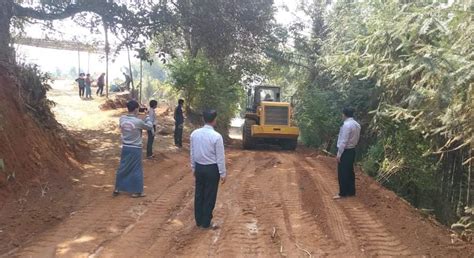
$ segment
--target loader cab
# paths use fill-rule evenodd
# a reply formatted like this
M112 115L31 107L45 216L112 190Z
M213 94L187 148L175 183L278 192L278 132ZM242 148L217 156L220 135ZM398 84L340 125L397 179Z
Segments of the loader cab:
M257 86L254 90L250 89L248 91L247 111L256 112L258 105L259 107L262 101L273 102L280 102L280 89L279 87L271 86Z
M299 131L298 127L293 126L290 103L286 102L281 102L281 92L279 87L271 86L258 86L253 89L249 89L247 93L247 111L244 116L245 120L242 132L242 143L244 149L253 149L258 143L274 144L279 145L285 150L293 150L296 148Z

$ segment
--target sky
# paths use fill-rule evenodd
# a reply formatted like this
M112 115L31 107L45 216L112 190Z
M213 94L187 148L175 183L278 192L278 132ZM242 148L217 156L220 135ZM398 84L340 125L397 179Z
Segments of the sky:
M94 77L105 71L105 59L103 55L83 52L61 50L47 49L20 45L16 45L17 54L20 60L25 62L38 64L43 71L54 72L59 69L64 73L68 73L74 66L77 70L79 64L82 72L89 73ZM44 31L38 26L32 26L26 29L27 35L34 38L45 38L45 37L57 39L90 41L88 40L101 40L101 35L91 35L88 30L77 25L69 19L66 20L55 23L55 31ZM275 17L276 21L284 25L288 25L298 17L302 14L297 14L296 7L297 7L296 0L274 0L277 10ZM114 61L109 64L109 76L110 80L123 77L122 72L124 67L128 67L128 62L126 52L123 52L116 57ZM131 51L132 62L134 62L133 54ZM281 8L284 4L288 8Z

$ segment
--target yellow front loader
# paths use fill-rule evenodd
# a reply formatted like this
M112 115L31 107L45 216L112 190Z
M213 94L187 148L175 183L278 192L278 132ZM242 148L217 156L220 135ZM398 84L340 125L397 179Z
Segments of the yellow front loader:
M245 120L243 128L243 149L254 149L257 143L277 144L286 150L294 150L297 146L297 141L299 134L299 129L291 124L292 112L290 103L286 102L280 102L280 88L273 86L258 86L253 90L248 90L248 98L247 111L245 115Z

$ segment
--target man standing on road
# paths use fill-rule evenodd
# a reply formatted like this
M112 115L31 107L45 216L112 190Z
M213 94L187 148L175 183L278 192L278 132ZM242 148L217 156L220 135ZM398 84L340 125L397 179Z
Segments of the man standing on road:
M337 143L338 153L337 151L338 171L339 194L333 197L336 199L351 196L355 196L356 192L355 185L354 160L355 160L355 148L359 141L361 126L353 119L354 109L350 108L343 108L343 116L344 122L340 130Z
M175 110L174 115L175 124L174 137L175 145L180 148L182 147L182 137L184 125L184 118L182 108L184 101L183 99L179 99L178 104L178 105Z
M123 115L120 119L120 125L122 144L122 148L120 164L116 174L116 181L113 196L117 196L121 192L125 192L132 193L133 198L144 197L143 169L142 158L142 130L153 130L153 125L148 116L143 120L137 117L139 110L139 104L134 100L132 100L127 103L128 115Z
M80 98L83 98L84 97L85 83L85 77L84 79L85 74L84 73L80 73L78 78L75 80L78 84L79 90L79 94Z
M130 85L132 80L131 79L130 75L129 75L124 72L123 73L123 74L125 78L125 82L123 84L126 90L130 91Z
M97 82L97 84L98 88L96 94L98 96L103 96L103 91L105 84L105 73L103 73L98 77Z
M86 75L85 82L85 93L86 97L84 98L88 99L92 99L91 87L92 85L93 79L92 81L91 76L89 73Z
M190 141L190 149L191 165L195 180L195 219L197 226L206 229L216 229L217 225L211 225L212 215L216 200L218 188L219 180L225 184L226 174L225 157L223 139L221 135L214 130L217 115L216 111L211 110L203 112L205 126L196 130L191 134Z
M147 131L148 135L147 142L147 159L151 159L154 157L153 152L153 145L156 132L156 116L155 109L157 108L157 104L158 104L156 100L150 100L149 105L148 116L153 125L153 129Z

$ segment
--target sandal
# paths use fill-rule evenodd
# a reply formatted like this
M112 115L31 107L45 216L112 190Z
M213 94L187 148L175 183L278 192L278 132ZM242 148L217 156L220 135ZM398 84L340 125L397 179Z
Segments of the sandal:
M147 196L143 193L135 193L130 196L133 198L139 198Z
M119 195L121 193L119 191L115 190L114 189L112 196L115 197Z

